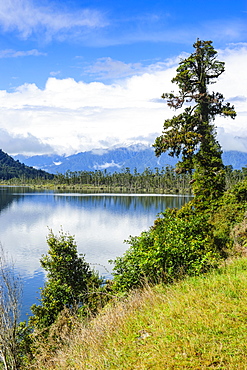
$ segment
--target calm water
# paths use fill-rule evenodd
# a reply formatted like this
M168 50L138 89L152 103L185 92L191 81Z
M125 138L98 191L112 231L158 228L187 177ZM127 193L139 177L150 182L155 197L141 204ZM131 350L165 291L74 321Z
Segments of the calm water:
M86 261L94 265L101 275L109 276L112 268L108 261L122 255L129 246L123 242L131 235L139 235L141 231L148 230L158 213L169 207L179 207L189 200L189 196L142 195L110 194L89 194L67 193L48 191L34 191L28 188L16 187L0 187L0 241L5 250L13 257L15 265L22 277L24 289L23 298L23 315L29 312L29 308L33 303L37 303L39 287L43 286L45 276L43 271L40 267L39 261L42 254L47 254L46 238L51 228L55 235L61 230L75 236L79 253L85 254Z

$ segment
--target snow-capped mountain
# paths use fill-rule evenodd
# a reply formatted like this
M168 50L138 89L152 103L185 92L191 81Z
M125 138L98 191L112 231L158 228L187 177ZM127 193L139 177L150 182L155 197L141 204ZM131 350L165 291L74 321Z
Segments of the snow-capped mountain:
M27 165L35 168L44 170L50 173L64 173L68 170L73 171L85 171L106 170L109 172L120 171L127 167L128 167L132 173L135 167L138 172L142 172L149 166L152 170L156 167L160 168L170 165L175 166L177 159L170 156L166 153L157 158L152 147L147 147L135 145L133 146L106 150L102 149L97 149L68 156L50 155L39 155L28 157L21 155L14 156L15 159ZM224 165L231 165L235 169L240 169L247 165L247 153L235 151L229 151L222 154Z

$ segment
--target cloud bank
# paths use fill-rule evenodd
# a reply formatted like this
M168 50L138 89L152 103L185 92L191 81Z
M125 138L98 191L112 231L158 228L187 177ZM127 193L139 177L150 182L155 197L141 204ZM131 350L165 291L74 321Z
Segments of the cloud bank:
M19 134L11 134L5 130L0 128L0 148L7 149L6 151L9 153L22 153L25 155L29 155L30 153L34 154L53 153L53 148L48 144L43 143L40 139L28 133L24 135Z
M54 77L49 78L44 89L40 89L34 84L25 84L17 88L12 92L0 91L0 114L1 139L0 144L4 150L10 154L25 153L48 153L55 152L68 155L97 148L102 149L140 142L144 144L151 145L155 136L161 134L164 120L177 113L167 107L166 103L160 98L163 92L169 92L177 88L171 81L176 72L177 62L176 58L168 62L153 64L141 70L141 66L129 66L126 70L120 62L112 70L113 77L124 75L125 71L128 76L117 79L111 84L100 82L86 83L82 81L77 82L71 78L60 80ZM238 150L247 151L245 140L247 136L247 73L246 69L247 51L247 44L231 45L226 49L219 51L219 59L226 62L226 71L216 84L212 85L212 89L223 93L227 101L234 104L238 115L236 119L216 118L215 124L218 128L218 133L219 140L224 150ZM92 72L104 74L111 73L110 65L113 61L109 59L92 67Z

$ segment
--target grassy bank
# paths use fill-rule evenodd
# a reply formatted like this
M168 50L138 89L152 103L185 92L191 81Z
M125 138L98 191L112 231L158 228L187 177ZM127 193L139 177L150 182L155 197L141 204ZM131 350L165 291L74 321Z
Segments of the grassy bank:
M216 271L202 276L189 278L176 284L164 287L159 286L134 293L127 299L105 308L103 312L86 327L82 325L74 329L71 339L49 361L44 348L33 367L48 370L61 369L144 369L247 369L247 262L247 258L240 258Z

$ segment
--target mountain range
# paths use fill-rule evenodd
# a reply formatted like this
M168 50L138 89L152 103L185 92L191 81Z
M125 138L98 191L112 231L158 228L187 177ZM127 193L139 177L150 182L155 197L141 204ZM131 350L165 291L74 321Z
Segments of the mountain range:
M170 165L174 167L177 162L177 158L170 157L166 152L157 158L154 153L154 148L136 144L131 146L106 150L101 149L83 152L69 156L61 155L39 155L28 157L21 155L16 155L13 158L28 166L43 170L49 173L64 173L68 170L73 171L85 171L106 170L109 172L119 172L125 168L128 167L132 173L135 167L139 173L143 172L148 167L151 169L165 167ZM222 154L223 161L225 165L231 165L235 169L240 169L247 165L247 153L235 151L227 151Z

